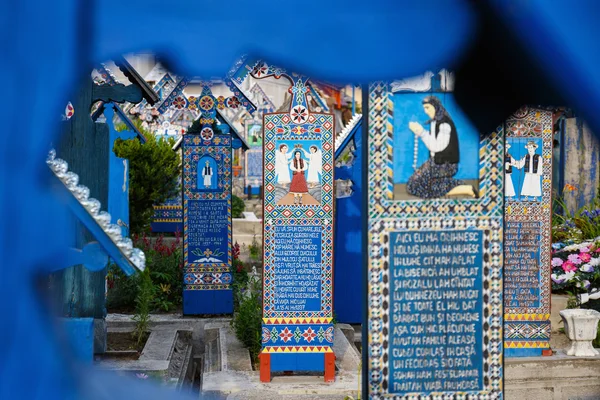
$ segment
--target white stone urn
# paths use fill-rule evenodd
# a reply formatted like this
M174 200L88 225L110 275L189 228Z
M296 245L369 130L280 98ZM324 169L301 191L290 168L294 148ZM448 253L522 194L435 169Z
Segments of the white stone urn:
M567 309L559 312L564 322L565 330L568 337L571 341L571 345L567 350L567 355L582 357L591 357L599 355L599 352L593 348L592 341L596 338L598 327L598 323L600 320L600 312L588 309Z

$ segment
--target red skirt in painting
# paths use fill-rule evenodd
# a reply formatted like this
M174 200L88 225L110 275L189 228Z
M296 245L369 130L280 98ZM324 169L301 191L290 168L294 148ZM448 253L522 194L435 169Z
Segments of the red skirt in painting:
M293 172L293 175L291 183L289 192L292 193L308 193L308 189L304 171L299 171L301 172Z

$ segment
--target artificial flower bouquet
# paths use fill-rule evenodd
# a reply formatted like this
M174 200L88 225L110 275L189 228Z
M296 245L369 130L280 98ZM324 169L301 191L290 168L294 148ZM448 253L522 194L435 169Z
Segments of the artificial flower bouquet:
M576 293L587 292L594 288L600 287L600 237L595 239L574 244L554 243L551 265L552 271L551 277L553 291L562 291Z

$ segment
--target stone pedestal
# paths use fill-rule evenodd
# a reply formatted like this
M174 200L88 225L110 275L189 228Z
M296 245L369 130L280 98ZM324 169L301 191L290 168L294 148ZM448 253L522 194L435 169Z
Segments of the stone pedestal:
M571 345L566 351L567 355L582 357L591 357L599 355L599 352L593 348L592 341L597 337L598 323L600 319L600 312L595 310L573 309L560 311L565 327L565 332L571 341Z

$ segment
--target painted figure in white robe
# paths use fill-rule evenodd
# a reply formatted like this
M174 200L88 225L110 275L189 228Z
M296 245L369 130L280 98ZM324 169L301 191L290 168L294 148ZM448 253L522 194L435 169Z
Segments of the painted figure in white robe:
M286 144L282 144L279 146L279 150L276 155L276 161L275 168L277 183L281 185L286 185L291 182L290 171L288 166L289 162L292 157L292 152L288 152L288 147Z
M205 167L203 167L202 173L203 179L203 183L205 187L206 188L211 188L212 186L212 182L213 170L211 166L210 167L210 162L207 160L205 163Z
M303 149L302 150L308 161L309 166L308 170L307 181L311 188L320 183L320 179L319 176L322 176L322 152L314 145L310 147L310 152Z
M513 183L512 177L513 167L515 164L515 159L507 152L511 147L510 143L506 143L505 166L505 197L514 197L516 194Z
M538 197L542 195L541 182L543 171L543 160L541 155L535 153L538 146L534 141L529 141L525 147L529 153L519 161L515 163L515 167L524 170L525 175L521 191L521 196L525 196Z

